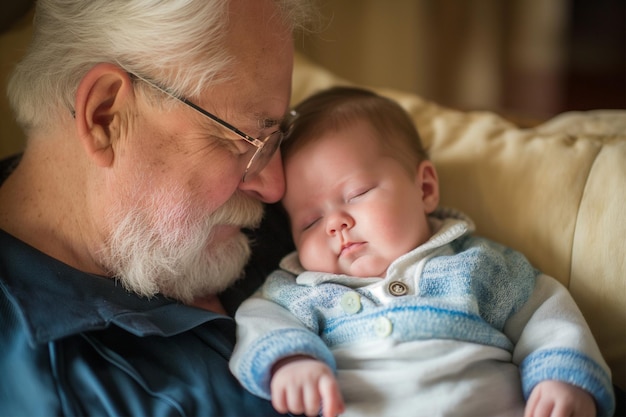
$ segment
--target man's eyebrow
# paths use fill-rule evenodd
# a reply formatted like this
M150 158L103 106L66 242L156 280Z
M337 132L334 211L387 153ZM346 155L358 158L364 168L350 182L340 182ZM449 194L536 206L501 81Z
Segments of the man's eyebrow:
M264 129L265 129L276 126L281 124L283 118L279 119L268 117L262 117L258 119L257 118L259 128Z

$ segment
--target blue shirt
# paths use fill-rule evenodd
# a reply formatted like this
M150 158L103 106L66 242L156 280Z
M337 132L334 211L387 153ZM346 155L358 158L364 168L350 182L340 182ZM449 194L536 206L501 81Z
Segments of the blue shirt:
M243 389L230 373L228 363L234 344L234 322L232 318L184 305L160 296L148 300L127 291L115 280L81 272L46 255L0 229L0 375L0 416L106 415L133 416L191 415L212 416L277 416L269 402L254 396ZM274 246L275 258L262 258L264 248L247 269L249 278L223 296L224 305L231 311L277 263L280 251Z
M126 291L113 280L83 273L43 254L4 232L0 231L0 371L3 376L0 383L0 416L74 415L131 415L135 416L186 415L221 416L276 415L270 404L246 392L230 375L228 364L234 341L234 323L232 318L177 303L161 297L146 300Z

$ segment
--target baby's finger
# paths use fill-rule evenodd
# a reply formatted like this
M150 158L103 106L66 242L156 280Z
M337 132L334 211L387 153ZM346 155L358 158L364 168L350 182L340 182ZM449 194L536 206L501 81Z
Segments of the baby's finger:
M335 417L344 412L345 408L342 396L336 380L332 377L323 377L319 383L319 389L322 397L323 417Z
M554 405L553 401L538 401L535 405L534 410L531 417L549 417L553 415Z
M305 415L314 417L319 415L320 410L320 406L322 401L320 394L318 391L316 386L307 385L303 390L302 394L303 396L304 406L305 410L304 411Z
M278 412L283 413L287 413L288 411L287 405L286 394L285 390L278 390L272 389L271 401L272 405Z

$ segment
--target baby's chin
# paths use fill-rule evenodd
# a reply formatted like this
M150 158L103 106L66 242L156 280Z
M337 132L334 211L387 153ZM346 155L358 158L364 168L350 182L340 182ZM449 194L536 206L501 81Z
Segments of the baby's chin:
M368 255L364 255L354 259L345 259L335 262L323 263L312 261L311 257L308 259L301 256L299 260L301 265L305 270L340 275L345 275L360 278L385 278L390 262L380 257Z
M371 278L375 277L384 278L386 274L389 264L388 262L384 262L380 259L371 259L368 257L363 257L353 261L349 266L339 269L343 270L341 274L349 275L354 277Z

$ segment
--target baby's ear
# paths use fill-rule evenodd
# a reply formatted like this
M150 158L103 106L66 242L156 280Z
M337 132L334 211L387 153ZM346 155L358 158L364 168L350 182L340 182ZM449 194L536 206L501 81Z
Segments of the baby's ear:
M107 167L113 162L114 156L113 143L117 140L124 122L123 118L128 112L123 111L132 92L132 82L127 72L115 65L107 63L102 63L94 66L83 78L78 87L75 100L75 123L79 138L86 153L98 166Z
M422 193L422 198L426 212L431 213L438 207L440 198L438 176L434 164L429 160L424 160L418 165L416 175L416 184L420 189Z

